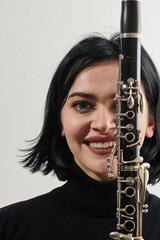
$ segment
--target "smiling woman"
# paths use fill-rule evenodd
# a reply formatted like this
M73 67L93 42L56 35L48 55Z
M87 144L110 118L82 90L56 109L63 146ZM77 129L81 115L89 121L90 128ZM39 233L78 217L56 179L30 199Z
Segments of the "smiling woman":
M68 94L66 101L62 109L61 115L62 129L62 136L64 136L78 166L91 177L97 180L102 181L109 180L107 172L108 170L106 164L106 157L110 155L113 147L112 144L115 140L114 134L115 128L115 123L114 119L115 115L115 105L113 97L116 93L116 84L118 72L118 62L114 59L109 61L105 61L91 65L86 68L81 72L78 75Z
M108 170L106 166L106 159L110 154L115 143L114 132L116 128L115 123L115 108L114 97L116 92L116 88L118 71L118 58L120 51L120 42L119 35L115 35L110 40L100 37L93 36L83 40L73 47L60 63L52 79L48 93L46 103L44 122L41 133L33 143L33 147L27 150L27 154L23 162L26 167L30 168L32 172L41 171L45 174L53 171L61 181L67 181L63 186L55 189L51 192L29 200L6 207L0 210L0 239L7 240L25 240L32 239L47 240L52 239L57 240L66 239L75 240L98 240L109 239L109 233L114 230L116 223L116 171L117 165L115 156L114 165L115 179L109 180L108 175ZM141 148L141 154L146 162L150 162L150 183L155 183L160 180L160 166L159 162L160 150L160 131L159 127L160 117L160 80L156 69L152 61L144 49L142 47L142 59L141 72L142 85L141 87L146 103L146 110L141 116L141 125L143 145ZM159 225L160 223L160 199L152 195L147 192L146 203L149 203L149 212L143 219L144 231L143 235L145 240L155 240L160 239Z
M78 166L91 177L97 180L102 181L111 180L108 176L108 169L106 163L106 158L110 155L114 145L115 139L114 133L116 128L115 123L115 106L114 97L116 94L116 86L119 67L117 60L106 60L101 62L95 63L88 66L78 74L69 92L61 113L62 131L62 136L64 136ZM154 129L154 121L150 124L148 124L148 117L149 119L147 103L145 103L146 107L145 113L141 114L141 119L142 143L146 134L147 137L152 137ZM117 166L115 159L113 168L115 177L116 179Z

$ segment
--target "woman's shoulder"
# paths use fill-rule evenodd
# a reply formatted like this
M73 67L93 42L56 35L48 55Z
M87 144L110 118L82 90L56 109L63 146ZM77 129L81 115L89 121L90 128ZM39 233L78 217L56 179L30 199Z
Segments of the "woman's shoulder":
M39 215L40 212L43 213L43 211L47 211L47 210L50 206L51 205L56 206L52 204L56 202L59 203L58 190L60 189L58 188L55 189L42 195L37 196L30 199L18 202L1 208L0 211L0 224L6 220L9 219L10 221L12 220L14 221L15 219L20 220L21 218L25 219L24 218L32 217L32 215L37 214Z
M160 224L160 198L157 196L153 194L147 192L146 198L146 202L148 205L148 213L144 215L150 216L148 217L151 219L156 219L156 222Z
M157 196L148 192L147 191L146 199L147 197L147 202L151 204L151 206L157 204L159 205L160 203L160 198Z
M159 229L160 223L160 198L153 194L151 194L147 192L146 199L146 204L148 204L148 213L145 214L144 212L143 217L143 231L144 239L148 239L148 235L149 236L153 239L160 239L160 233Z
M30 238L30 234L34 235L35 234L40 234L40 230L36 229L41 229L43 230L46 223L54 222L58 215L61 208L63 204L60 199L59 192L60 187L55 189L48 193L35 197L31 199L12 204L8 206L4 207L0 209L0 239L10 240L11 239L33 239L35 238ZM24 232L26 234L24 237ZM40 237L36 238L42 239Z

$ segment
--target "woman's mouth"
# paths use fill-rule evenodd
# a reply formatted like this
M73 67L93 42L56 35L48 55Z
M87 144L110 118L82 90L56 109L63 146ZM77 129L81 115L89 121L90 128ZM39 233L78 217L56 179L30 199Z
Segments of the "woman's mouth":
M91 137L86 139L85 144L89 150L93 153L98 154L110 154L115 144L115 140L114 136L103 137L99 136L94 136L96 137Z

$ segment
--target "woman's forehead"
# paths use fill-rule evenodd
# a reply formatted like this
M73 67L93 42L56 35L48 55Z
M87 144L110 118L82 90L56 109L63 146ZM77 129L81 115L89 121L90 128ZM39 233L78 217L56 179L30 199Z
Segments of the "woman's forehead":
M93 91L94 91L98 88L112 87L113 88L117 81L118 71L119 68L118 61L114 60L110 60L102 62L93 64L89 66L79 73L74 82L69 92L80 90L85 90L85 89L92 92Z

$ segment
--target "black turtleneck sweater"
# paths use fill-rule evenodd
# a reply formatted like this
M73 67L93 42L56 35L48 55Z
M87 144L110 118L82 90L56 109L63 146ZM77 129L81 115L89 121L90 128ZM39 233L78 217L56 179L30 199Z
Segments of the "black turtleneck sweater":
M110 239L109 233L116 230L116 182L110 182L104 183L96 181L87 176L83 171L76 166L72 175L68 182L61 187L57 188L49 193L35 198L5 207L0 210L0 240L105 240ZM143 236L145 240L160 240L160 199L155 196L147 193L146 201L149 205L149 213L144 215L143 228Z

